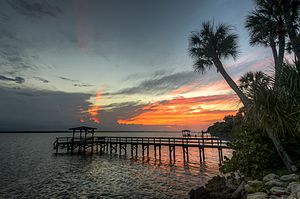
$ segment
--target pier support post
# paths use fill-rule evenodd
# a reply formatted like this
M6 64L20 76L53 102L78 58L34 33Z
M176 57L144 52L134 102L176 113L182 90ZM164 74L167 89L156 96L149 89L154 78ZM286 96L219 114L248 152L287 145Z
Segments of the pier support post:
M161 145L159 145L159 160L161 160Z
M147 145L147 157L149 160L150 147L150 145Z
M189 162L189 153L188 146L183 146L183 156L184 162Z
M135 155L137 158L138 154L138 144L131 144L131 157L135 156L134 155L134 151L135 151Z
M218 148L219 162L221 165L223 162L223 155L222 148Z
M175 163L175 145L170 145L169 148L169 153L170 163L172 160L172 158Z

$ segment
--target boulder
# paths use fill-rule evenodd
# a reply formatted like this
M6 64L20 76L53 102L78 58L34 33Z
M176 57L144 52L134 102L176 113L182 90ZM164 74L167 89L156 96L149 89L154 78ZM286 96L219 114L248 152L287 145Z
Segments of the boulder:
M298 182L292 182L290 183L289 184L287 188L288 188L288 189L291 193L295 193L299 191L300 191L300 183Z
M244 188L247 193L251 193L255 192L255 188L252 186L248 184L247 183L244 187Z
M299 191L295 193L297 199L299 199L300 197L300 191Z
M280 177L280 180L285 181L291 181L298 180L299 179L299 175L295 174L290 174L288 175L284 175Z
M299 198L295 198L297 197L293 194L289 195L286 199L297 199Z
M296 196L295 196L292 194L290 195L285 199L297 199Z
M285 185L285 183L277 179L272 179L274 180L267 181L265 184L266 186L271 187L276 186L280 186L281 187Z
M241 198L241 196L242 196L244 192L244 188L246 183L245 181L242 181L236 190L232 193L231 198L232 199L237 198Z
M247 199L268 199L268 195L266 193L262 192L258 192L250 194L247 195Z
M272 173L270 174L269 174L263 177L263 181L266 182L272 180L277 179L280 177L277 175Z
M247 184L249 184L251 186L258 186L262 185L263 182L258 180L254 180L252 181L248 181Z
M286 196L278 196L272 195L268 198L271 199L286 199L288 197Z
M276 187L272 187L270 190L270 193L277 196L287 195L288 194L288 190L287 189L283 187L279 187L275 186Z

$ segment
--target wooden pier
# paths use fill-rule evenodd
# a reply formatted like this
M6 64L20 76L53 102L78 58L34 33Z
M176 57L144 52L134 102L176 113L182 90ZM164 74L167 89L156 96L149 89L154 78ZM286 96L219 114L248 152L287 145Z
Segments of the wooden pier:
M184 162L189 162L189 148L197 148L199 152L199 158L200 162L205 162L205 148L216 148L218 152L219 163L223 163L223 149L228 148L226 140L220 138L208 137L199 137L195 138L187 137L178 138L168 137L120 137L98 136L94 136L94 129L89 129L89 127L79 127L77 128L72 128L73 132L73 137L57 137L53 145L56 154L61 151L73 154L75 153L80 154L92 153L101 154L105 154L103 153L112 154L127 155L127 151L130 150L131 157L135 157L139 156L139 147L141 150L141 156L149 158L150 150L153 150L153 155L155 159L161 159L162 155L162 147L167 147L168 149L170 161L175 160L177 150L182 150L183 158ZM75 137L75 131L80 129L80 137ZM83 137L81 132L85 132ZM92 136L87 136L90 132Z

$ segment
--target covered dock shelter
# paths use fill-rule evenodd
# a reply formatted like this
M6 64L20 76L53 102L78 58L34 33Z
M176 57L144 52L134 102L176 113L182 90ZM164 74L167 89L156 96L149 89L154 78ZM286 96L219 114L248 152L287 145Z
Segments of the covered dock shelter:
M94 132L97 128L85 126L78 126L80 127L76 127L70 128L68 129L73 131L73 138L78 137L76 138L80 138L80 141L83 137L85 139L90 137L94 137ZM78 135L79 133L79 137Z

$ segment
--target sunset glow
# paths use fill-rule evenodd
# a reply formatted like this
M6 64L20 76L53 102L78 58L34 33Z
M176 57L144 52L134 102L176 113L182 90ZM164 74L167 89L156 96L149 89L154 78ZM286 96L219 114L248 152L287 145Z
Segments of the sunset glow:
M126 124L157 125L182 126L187 126L193 128L205 125L210 124L216 121L222 120L225 115L231 115L235 114L238 108L238 100L236 95L231 94L229 95L222 95L208 96L189 98L183 98L183 97L152 103L143 107L141 113L131 118L117 120L119 124Z
M93 102L88 108L86 111L81 108L80 109L80 113L81 111L82 118L79 119L81 123L83 123L87 121L91 121L95 123L100 124L100 112L101 108L99 104L100 102L101 96L101 92L97 92L94 98L93 97Z

